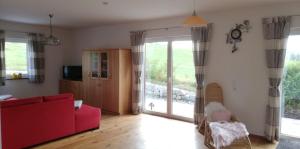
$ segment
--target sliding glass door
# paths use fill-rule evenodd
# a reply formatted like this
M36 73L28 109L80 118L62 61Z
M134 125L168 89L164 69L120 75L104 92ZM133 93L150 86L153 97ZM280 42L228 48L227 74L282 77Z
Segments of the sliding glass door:
M193 54L192 41L173 41L172 44L172 81L172 114L188 118L193 118L194 111L195 89L195 70L193 58Z
M282 84L283 93L282 96L282 107L281 128L281 134L284 135L292 137L300 138L300 49L300 44L299 46L300 39L300 35L290 35L288 39L287 46L287 50L286 52L284 70L285 72Z
M168 72L167 68L168 62L168 42L154 42L152 43L146 43L146 49L145 70L145 103L144 101L145 110L150 111L162 113L167 113L167 93L168 77L167 72Z
M195 82L193 56L192 41L188 39L178 39L171 38L164 40L154 40L146 42L145 63L145 99L144 104L145 112L158 115L184 120L191 121L193 117L194 108L195 92Z

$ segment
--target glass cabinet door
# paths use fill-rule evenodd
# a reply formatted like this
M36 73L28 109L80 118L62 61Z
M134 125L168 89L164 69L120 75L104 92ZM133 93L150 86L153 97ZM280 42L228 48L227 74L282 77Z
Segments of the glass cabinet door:
M98 78L100 76L99 73L99 67L100 69L99 63L100 59L99 54L99 52L91 52L90 55L91 59L90 57L91 63L90 61L91 69L90 76L93 78Z
M100 68L101 72L101 78L108 78L108 70L109 72L108 65L108 53L107 52L103 52L102 54L101 52L101 70Z
M104 78L104 79L108 78L109 75L108 54L107 52L93 51L90 54L90 68L91 66L90 73L90 77L93 78Z

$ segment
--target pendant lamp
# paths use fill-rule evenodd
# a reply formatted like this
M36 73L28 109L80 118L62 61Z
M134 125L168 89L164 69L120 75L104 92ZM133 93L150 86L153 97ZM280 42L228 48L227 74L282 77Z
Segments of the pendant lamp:
M50 35L44 39L46 40L44 41L45 45L57 46L61 44L61 42L58 38L53 35L53 34L52 19L54 15L53 14L49 14L49 19L50 21L49 25L50 31Z
M192 16L190 16L187 18L186 19L183 23L185 26L192 27L198 27L207 25L207 21L200 16L199 17L196 13L195 6L196 5L195 2L196 4L195 0L194 1L194 8Z

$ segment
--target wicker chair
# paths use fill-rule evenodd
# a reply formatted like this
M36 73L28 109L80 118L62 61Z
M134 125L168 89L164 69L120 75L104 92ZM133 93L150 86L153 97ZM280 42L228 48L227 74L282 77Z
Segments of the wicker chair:
M222 88L216 83L211 83L206 86L205 95L205 105L209 104L211 102L219 102L223 104L223 97ZM206 119L205 120L205 130L204 134L205 138L204 143L207 147L211 149L215 148L211 132L209 125L210 122ZM227 147L223 147L223 148L227 148L237 146L235 147L240 146L237 148L252 148L250 140L248 136L246 136L246 137L235 140L231 145ZM231 122L233 122L238 121L236 117L233 114L231 117Z

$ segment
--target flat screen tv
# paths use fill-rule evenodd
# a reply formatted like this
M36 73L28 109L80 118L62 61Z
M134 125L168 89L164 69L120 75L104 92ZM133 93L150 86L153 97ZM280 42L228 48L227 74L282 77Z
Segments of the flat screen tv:
M63 79L70 80L81 81L82 79L82 66L63 66Z

